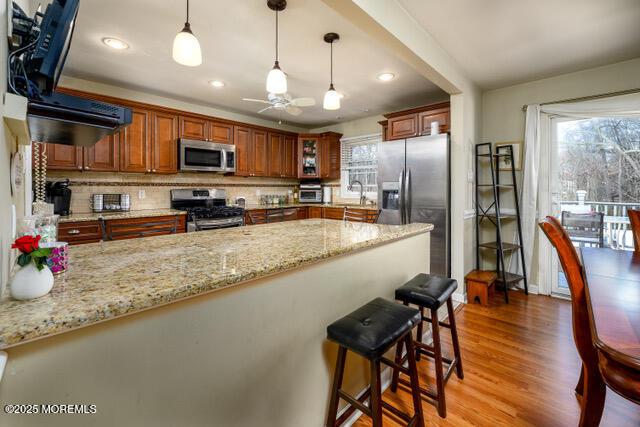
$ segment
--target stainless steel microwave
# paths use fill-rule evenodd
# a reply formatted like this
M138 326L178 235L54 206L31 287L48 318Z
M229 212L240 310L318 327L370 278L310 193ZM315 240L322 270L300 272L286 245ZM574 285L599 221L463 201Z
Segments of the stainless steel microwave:
M179 139L179 154L180 170L187 171L231 172L235 172L236 168L235 157L235 146L230 144L224 144L198 140Z

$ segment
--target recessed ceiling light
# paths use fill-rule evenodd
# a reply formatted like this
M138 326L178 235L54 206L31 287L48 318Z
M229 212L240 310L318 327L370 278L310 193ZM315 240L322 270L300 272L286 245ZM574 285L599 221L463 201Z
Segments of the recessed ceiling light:
M212 80L208 83L213 87L220 88L225 86L225 83L221 81L217 80Z
M384 82L390 81L395 78L395 75L392 73L382 73L377 76L377 79Z
M119 39L110 37L102 38L102 42L106 45L114 49L121 50L123 50L129 48L129 45L125 42Z

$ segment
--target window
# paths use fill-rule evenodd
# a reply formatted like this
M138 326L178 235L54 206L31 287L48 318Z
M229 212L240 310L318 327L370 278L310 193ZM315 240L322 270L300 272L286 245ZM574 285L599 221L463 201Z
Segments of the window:
M341 196L344 198L358 198L361 190L356 183L351 191L348 186L355 181L359 181L363 185L367 198L372 199L377 199L377 145L381 140L381 136L378 134L351 138L341 139L341 163L342 167L341 178Z

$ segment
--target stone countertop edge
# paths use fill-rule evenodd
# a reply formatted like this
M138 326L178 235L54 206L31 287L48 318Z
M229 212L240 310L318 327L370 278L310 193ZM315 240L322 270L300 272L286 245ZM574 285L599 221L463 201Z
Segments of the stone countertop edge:
M118 219L127 219L151 217L175 215L186 215L187 212L173 209L148 209L146 210L135 210L123 212L80 213L74 214L73 213L68 216L60 216L58 223L95 221L103 219L103 220Z
M199 277L185 284L184 275L180 273L180 265L169 266L169 271L179 271L164 288L155 289L155 282L128 284L129 288L115 279L110 283L91 284L91 276L87 278L82 272L76 272L69 280L72 284L71 290L64 289L45 296L31 301L15 301L8 297L9 289L0 303L0 351L16 346L166 305L246 283L333 258L401 240L432 231L433 224L414 224L394 226L354 223L345 223L339 220L311 219L254 226L250 227L264 240L273 235L277 235L280 228L298 223L299 228L321 226L325 234L337 231L337 247L318 253L311 251L305 256L291 257L287 255L273 265L265 265L263 259L259 259L242 271L231 276L208 270L202 272ZM205 232L169 235L139 239L140 244L155 243L156 249L177 246L175 240L204 236L214 241L219 230ZM130 240L89 244L77 247L86 250L87 254L70 253L72 258L90 258L97 247L114 252ZM344 246L343 241L354 234L363 239ZM132 257L130 251L117 256L127 260ZM135 283L135 273L121 273L125 277L129 274ZM245 228L231 228L238 233L242 234ZM366 238L367 233L372 234L381 233L373 238ZM101 297L105 299L103 303L92 301ZM163 269L162 263L152 269ZM351 228L342 233L340 227ZM293 248L293 253L300 252L300 248ZM81 259L80 264L88 261ZM239 263L239 270L244 266Z

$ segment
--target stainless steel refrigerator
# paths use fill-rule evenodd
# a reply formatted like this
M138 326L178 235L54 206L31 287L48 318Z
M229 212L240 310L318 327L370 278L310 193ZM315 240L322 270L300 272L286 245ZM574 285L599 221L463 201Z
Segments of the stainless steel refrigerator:
M448 133L379 143L377 148L378 168L378 202L381 212L378 223L387 224L432 223L435 229L431 232L430 265L430 273L450 277L450 143Z

